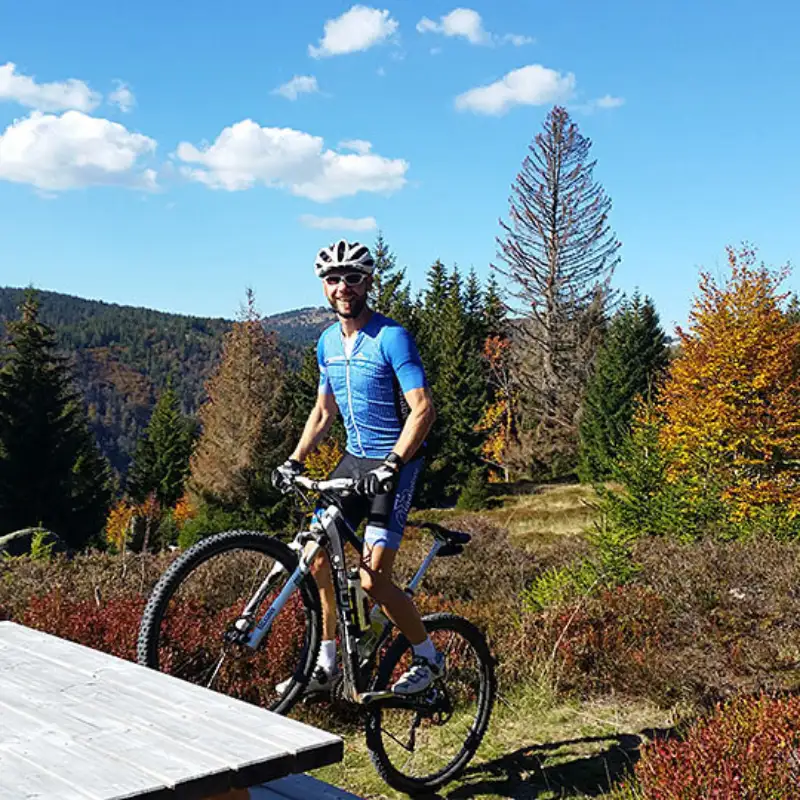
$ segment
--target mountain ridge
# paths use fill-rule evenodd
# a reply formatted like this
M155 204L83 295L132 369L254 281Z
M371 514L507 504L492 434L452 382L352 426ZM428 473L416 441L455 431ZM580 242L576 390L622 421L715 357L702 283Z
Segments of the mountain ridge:
M179 395L184 413L195 415L205 398L205 383L217 365L224 336L235 320L222 317L208 317L160 311L144 307L89 299L63 293L37 289L40 305L40 320L55 330L59 348L73 363L77 387L83 396L90 424L103 454L108 458L117 477L124 480L137 442L145 428L157 398L170 379ZM308 306L261 317L265 329L275 331L279 349L290 368L298 367L304 351L334 319L332 311L322 306ZM2 286L0 290L0 325L18 317L18 307L27 289Z

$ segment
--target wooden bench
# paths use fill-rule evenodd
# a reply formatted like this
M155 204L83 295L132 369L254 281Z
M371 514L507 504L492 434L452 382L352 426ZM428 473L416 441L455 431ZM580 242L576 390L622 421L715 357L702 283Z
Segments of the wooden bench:
M50 800L120 800L124 798L179 798L189 800L225 796L258 798L262 800L325 798L329 800L355 797L301 773L342 760L344 743L340 737L125 660L10 622L0 622L0 800L43 798Z

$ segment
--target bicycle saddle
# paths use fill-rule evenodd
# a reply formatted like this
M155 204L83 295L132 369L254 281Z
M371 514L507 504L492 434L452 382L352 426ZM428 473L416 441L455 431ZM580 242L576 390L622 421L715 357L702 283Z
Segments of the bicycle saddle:
M425 522L417 525L417 527L426 529L432 532L434 537L446 543L438 550L437 555L442 557L460 554L464 550L464 545L472 539L471 534L465 532L450 530L436 523L430 522Z

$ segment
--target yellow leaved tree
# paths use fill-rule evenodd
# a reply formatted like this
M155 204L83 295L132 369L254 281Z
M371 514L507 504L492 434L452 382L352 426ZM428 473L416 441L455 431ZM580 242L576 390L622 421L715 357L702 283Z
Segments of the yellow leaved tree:
M728 247L728 262L731 274L722 286L709 273L703 273L687 331L678 327L681 348L671 367L660 396L659 408L663 421L659 439L667 458L666 480L681 483L686 489L684 496L689 503L707 500L701 496L712 487L731 521L743 521L766 509L778 509L794 520L800 513L800 326L782 308L787 295L777 291L789 269L774 271L756 263L756 251L746 245L737 251Z

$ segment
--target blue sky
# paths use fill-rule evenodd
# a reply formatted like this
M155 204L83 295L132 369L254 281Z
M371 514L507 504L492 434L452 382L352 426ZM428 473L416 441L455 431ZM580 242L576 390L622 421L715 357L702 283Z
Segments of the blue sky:
M724 274L726 244L750 241L769 265L794 262L800 249L800 166L795 145L800 124L800 8L793 2L580 0L549 4L536 0L470 3L404 2L360 6L328 0L289 4L270 2L120 3L0 0L0 285L28 285L98 299L191 314L232 317L250 285L264 314L320 303L323 295L310 267L317 248L343 235L372 243L379 226L417 289L436 257L487 277L516 171L554 102L563 103L592 143L597 177L613 201L611 224L624 246L614 285L625 291L640 290L654 299L667 329L685 322L701 268ZM784 286L800 288L797 274Z

